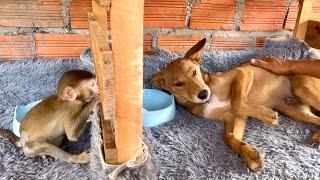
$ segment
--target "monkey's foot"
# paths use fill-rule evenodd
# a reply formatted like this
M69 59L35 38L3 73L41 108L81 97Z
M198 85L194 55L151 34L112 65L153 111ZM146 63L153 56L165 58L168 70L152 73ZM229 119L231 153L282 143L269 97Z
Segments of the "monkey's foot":
M83 151L80 155L75 155L73 159L73 162L81 164L88 163L90 159L90 151L88 150Z
M54 157L47 155L43 155L40 157L44 160L53 161L54 159Z

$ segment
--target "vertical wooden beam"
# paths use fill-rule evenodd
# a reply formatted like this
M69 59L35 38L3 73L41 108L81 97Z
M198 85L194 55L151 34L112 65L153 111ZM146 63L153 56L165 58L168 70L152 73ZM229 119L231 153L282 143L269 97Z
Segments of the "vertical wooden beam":
M143 83L143 18L144 0L111 0L111 18L112 40L112 49L114 54L115 82L116 104L115 140L116 142L117 154L118 162L121 163L125 162L132 158L141 147L142 125L142 105Z
M111 0L95 0L98 5L105 7L109 7L110 5Z
M308 20L310 19L312 12L312 8L313 0L300 0L299 6L299 10L293 34L293 36L302 40L304 40L306 35L308 24Z
M103 143L105 159L107 163L112 164L117 164L117 151L116 149L112 123L115 119L116 115L115 96L114 87L115 87L114 78L114 71L113 54L109 46L106 42L107 38L107 16L106 7L103 7L94 0L92 0L93 13L89 13L89 22L90 40L93 57L97 79L98 84L100 92L101 106L101 120L103 139Z
M103 6L99 5L99 3L95 1L97 0L92 0L92 7L93 17L94 17L96 22L97 22L101 32L100 35L102 39L106 41L107 40L107 36L108 26L106 22L107 22L107 8Z

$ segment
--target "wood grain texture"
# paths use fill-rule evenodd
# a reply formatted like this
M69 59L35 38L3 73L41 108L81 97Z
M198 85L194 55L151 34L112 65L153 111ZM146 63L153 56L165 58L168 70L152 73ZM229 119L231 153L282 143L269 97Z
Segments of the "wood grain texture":
M293 36L302 40L306 39L305 38L308 26L308 22L311 16L312 12L312 7L313 3L312 0L302 0L301 3L300 8L299 6L299 11L295 25L294 32L293 31Z
M318 21L320 21L320 0L313 0L312 11L311 20Z
M118 164L118 158L116 146L115 141L115 136L113 132L113 125L116 120L115 78L114 67L114 62L113 53L110 47L106 42L107 34L106 34L108 27L106 22L108 18L107 14L107 10L105 6L102 6L94 0L92 0L92 13L89 14L89 20L90 42L92 50L95 67L100 94L101 102L101 119L103 140L104 154L106 162L110 164Z
M306 42L309 46L320 50L320 21L315 21L311 20L308 22L308 26L305 39Z
M130 0L112 0L111 15L112 41L112 50L114 54L115 83L116 105L115 137L118 159L118 163L126 162L135 156L138 150L140 150L142 145L141 141L142 137L142 105L143 83L143 14L144 0L138 0L134 1Z

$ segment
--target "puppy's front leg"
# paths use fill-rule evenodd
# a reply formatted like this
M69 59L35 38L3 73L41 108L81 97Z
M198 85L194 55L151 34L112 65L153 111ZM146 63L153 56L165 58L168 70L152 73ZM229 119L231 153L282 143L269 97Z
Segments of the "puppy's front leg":
M263 169L264 161L262 157L258 151L249 144L248 144L242 140L243 138L243 134L245 129L247 118L248 117L236 117L233 119L229 119L225 121L224 120L225 128L224 142L234 151L239 154L248 166L251 169L255 171Z
M247 101L247 97L251 89L254 79L254 72L250 70L242 68L238 68L237 70L237 74L234 79L232 83L231 92L231 107L234 113L240 116L250 116L258 119L268 124L273 125L277 125L279 122L278 113L270 108L260 105L253 104L249 104Z

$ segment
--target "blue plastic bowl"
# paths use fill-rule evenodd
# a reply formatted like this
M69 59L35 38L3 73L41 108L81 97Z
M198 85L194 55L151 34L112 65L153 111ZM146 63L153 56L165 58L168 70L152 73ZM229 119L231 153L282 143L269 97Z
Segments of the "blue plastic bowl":
M43 100L39 100L25 105L16 106L15 109L13 123L13 127L12 127L13 132L16 136L20 137L20 135L19 131L20 125L24 117L29 110L36 105L42 101Z
M161 91L153 89L144 89L143 98L143 126L146 127L154 127L164 123L170 121L174 118L176 108L175 105L174 97L173 96Z

